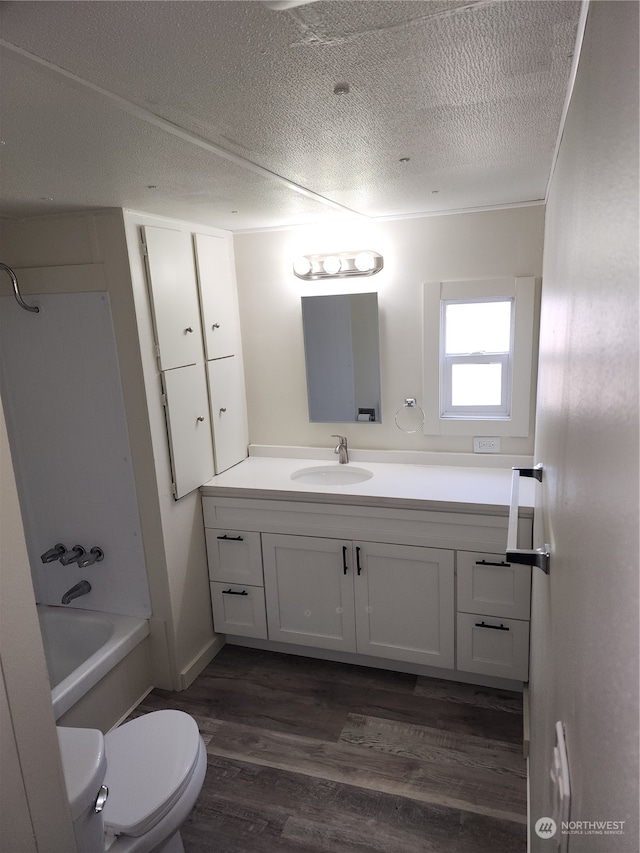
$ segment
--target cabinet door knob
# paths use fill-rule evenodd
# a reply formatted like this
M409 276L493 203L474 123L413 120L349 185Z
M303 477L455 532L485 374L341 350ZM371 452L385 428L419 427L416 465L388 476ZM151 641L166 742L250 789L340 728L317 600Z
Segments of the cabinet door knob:
M228 410L227 409L226 407L222 407L219 409L220 413L224 413Z
M219 323L215 323L212 325L212 329L218 329L220 328L220 324Z
M193 332L193 328L192 327L188 327L185 329L185 333L191 333Z
M198 422L204 422L205 419L204 416L198 416L197 419Z

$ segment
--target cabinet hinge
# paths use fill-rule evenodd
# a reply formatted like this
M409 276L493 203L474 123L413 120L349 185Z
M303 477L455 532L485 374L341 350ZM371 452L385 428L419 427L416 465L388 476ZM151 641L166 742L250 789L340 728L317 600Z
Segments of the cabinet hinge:
M144 257L148 257L148 249L146 243L142 242L141 240L141 245L142 253Z
M175 482L172 482L171 486L172 488L172 493L173 497L177 500L178 499L177 490L177 486Z
M157 358L160 358L161 353L159 344L156 344L154 345L155 349L155 354Z
M167 403L167 399L166 394L161 394L161 403L166 409Z

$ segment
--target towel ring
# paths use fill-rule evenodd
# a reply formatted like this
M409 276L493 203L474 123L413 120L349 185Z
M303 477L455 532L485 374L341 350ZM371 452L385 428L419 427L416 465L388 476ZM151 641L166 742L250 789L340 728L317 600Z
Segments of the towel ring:
M395 415L395 422L397 427L402 431L408 434L416 433L421 430L425 422L425 415L423 410L417 403L416 398L406 398L402 406L398 410ZM416 414L420 419L420 423L413 428L409 429L401 425L398 419L402 420L402 413L406 410L416 410ZM409 415L409 420L413 420L412 419Z

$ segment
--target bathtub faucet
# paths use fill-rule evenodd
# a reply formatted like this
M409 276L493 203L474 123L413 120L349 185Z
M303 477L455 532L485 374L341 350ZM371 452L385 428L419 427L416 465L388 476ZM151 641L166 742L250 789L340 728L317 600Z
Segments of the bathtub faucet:
M43 563L48 563L56 561L60 559L67 551L66 545L59 543L52 548L46 551L41 555L41 559Z
M91 591L91 586L87 580L81 580L65 593L62 598L62 604L68 604L74 599L87 594Z

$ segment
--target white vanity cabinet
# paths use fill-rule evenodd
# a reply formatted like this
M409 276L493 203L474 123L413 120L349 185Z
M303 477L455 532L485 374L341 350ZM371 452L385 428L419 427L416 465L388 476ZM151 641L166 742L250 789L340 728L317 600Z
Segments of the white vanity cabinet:
M457 668L463 671L524 681L528 679L531 567L505 562L504 555L458 551L457 559Z
M507 564L497 550L506 545L507 515L471 511L467 506L459 512L337 503L208 496L204 488L203 505L211 578L215 630L237 637L262 637L282 651L286 646L353 655L353 663L377 658L460 675L463 681L482 675L522 681L527 679L530 568ZM220 582L240 584L224 587L227 597L244 590L245 617L231 624L222 604ZM249 596L259 597L263 593L267 620L261 636L249 615ZM221 557L223 547L231 553L234 538L249 536L257 538L251 549L246 541L239 542L235 559ZM531 519L520 518L521 546L530 544Z

